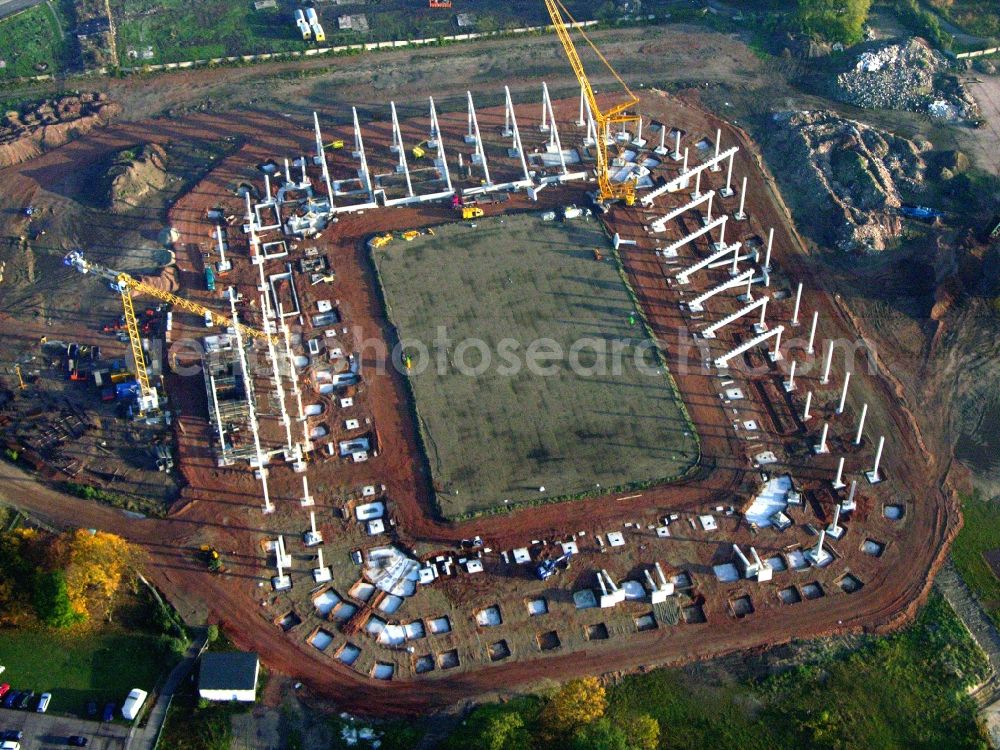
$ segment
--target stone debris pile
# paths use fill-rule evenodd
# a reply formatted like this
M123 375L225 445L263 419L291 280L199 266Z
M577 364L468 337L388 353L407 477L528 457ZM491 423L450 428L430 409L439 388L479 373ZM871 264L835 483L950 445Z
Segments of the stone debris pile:
M927 166L921 153L931 147L928 141L918 145L909 140L842 117L828 110L778 113L774 121L784 125L779 134L787 153L795 155L794 163L806 165L797 178L816 196L816 209L827 215L824 223L832 228L829 240L842 250L875 252L886 249L901 232L901 221L898 211L902 203L900 188L919 192Z
M834 98L859 107L924 112L943 119L975 118L976 108L974 101L955 79L945 75L950 63L943 54L932 49L921 39L911 39L904 44L892 44L863 52L858 56L850 69L838 75L834 87Z

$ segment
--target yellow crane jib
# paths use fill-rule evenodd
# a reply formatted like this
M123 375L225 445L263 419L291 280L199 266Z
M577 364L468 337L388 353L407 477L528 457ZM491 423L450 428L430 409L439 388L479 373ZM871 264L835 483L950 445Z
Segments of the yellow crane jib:
M631 179L616 183L611 180L608 141L616 142L611 133L612 125L638 121L637 114L628 114L628 110L636 106L639 100L586 34L582 27L575 20L560 0L543 0L550 19L574 73L581 86L596 126L596 171L599 198L602 202L622 200L629 206L635 203L635 185ZM625 92L622 100L604 109L599 106L595 93L570 32L570 26L574 26L588 46Z

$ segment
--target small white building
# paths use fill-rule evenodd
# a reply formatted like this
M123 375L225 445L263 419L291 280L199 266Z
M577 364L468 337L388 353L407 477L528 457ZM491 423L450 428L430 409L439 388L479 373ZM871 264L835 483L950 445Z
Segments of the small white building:
M200 697L212 701L229 701L254 702L256 698L256 688L260 667L259 659L257 653L239 652L212 652L202 655L198 688Z

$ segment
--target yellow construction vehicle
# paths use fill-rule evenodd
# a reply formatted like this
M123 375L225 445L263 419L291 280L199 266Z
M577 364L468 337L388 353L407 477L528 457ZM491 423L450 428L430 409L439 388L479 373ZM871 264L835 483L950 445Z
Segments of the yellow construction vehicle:
M344 148L344 142L341 138L330 142L326 144L325 148L328 150L340 150Z
M635 184L631 179L616 183L611 180L608 141L616 142L611 131L613 125L636 122L639 116L626 112L638 104L638 99L578 24L560 0L543 0L555 30L574 73L582 88L596 126L596 173L598 184L598 198L601 203L621 200L627 205L635 205ZM599 106L592 86L570 33L570 25L574 26L591 50L624 91L624 96L616 103L603 109Z
M393 234L390 232L380 235L374 236L369 242L370 248L377 249L383 247L393 240Z
M428 140L424 140L419 143L413 147L411 151L414 158L420 159L426 157L426 151L424 147L428 144Z
M402 238L408 242L420 236L434 236L434 231L430 228L426 228L421 230L409 230L402 233Z
M19 390L24 390L28 388L23 378L22 372L20 364L15 364L15 370L17 377L19 385Z
M72 251L63 259L65 264L84 274L92 273L109 281L113 289L120 293L128 336L135 366L135 376L141 390L137 402L140 415L157 409L160 401L155 389L151 386L142 346L142 341L132 299L133 293L144 293L177 307L211 320L223 327L233 324L230 318L215 312L203 306L141 281L125 273L86 260L81 251ZM269 339L275 344L281 343L279 338L240 323L240 331L243 335L254 338Z
M472 219L484 216L484 210L476 206L463 206L461 209L463 219Z

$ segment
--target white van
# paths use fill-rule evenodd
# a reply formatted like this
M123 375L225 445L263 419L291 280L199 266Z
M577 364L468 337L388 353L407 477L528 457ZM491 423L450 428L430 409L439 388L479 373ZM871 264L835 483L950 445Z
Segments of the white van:
M40 697L36 710L39 713L44 713L46 712L52 697L50 693L43 693Z
M133 689L129 694L121 709L122 715L126 720L132 721L138 716L141 708L147 696L147 692L140 689Z

